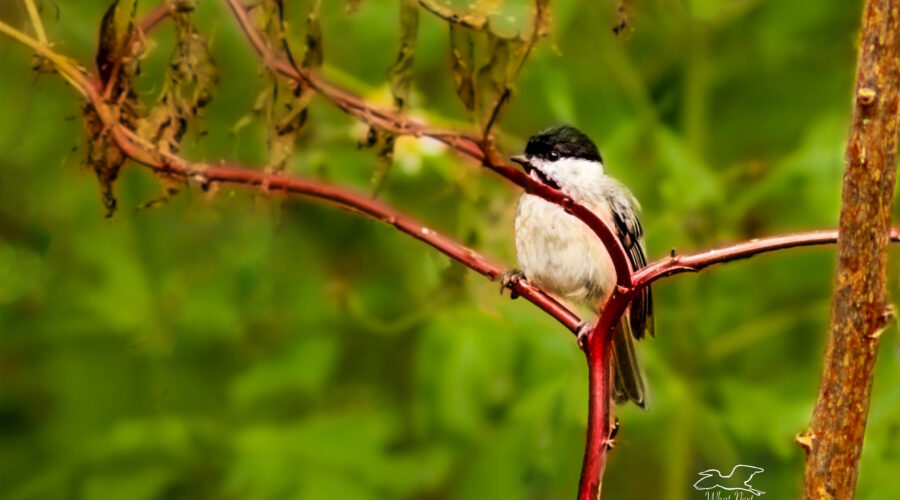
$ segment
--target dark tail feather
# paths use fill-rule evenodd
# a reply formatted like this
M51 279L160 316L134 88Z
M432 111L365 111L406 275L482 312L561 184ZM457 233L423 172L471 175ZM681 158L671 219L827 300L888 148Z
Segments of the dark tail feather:
M631 400L643 409L645 403L645 388L641 371L635 352L629 319L626 315L617 325L613 338L612 348L613 376L614 380L613 389L615 403L621 403Z

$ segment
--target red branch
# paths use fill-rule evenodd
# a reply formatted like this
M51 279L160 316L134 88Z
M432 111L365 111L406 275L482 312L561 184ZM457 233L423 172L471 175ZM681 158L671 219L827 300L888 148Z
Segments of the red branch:
M701 253L687 256L672 256L661 259L635 272L633 278L635 292L661 278L685 272L698 272L713 265L744 259L760 254L790 248L831 244L837 243L838 231L818 231L756 239ZM900 230L891 228L890 239L895 242L900 241Z
M170 2L167 2L158 6L145 15L137 25L140 32L134 37L138 38L142 35L146 34L153 30L163 21L176 11L177 8L175 4Z
M579 489L579 500L599 499L602 474L610 441L611 379L609 356L613 329L638 291L660 278L686 272L698 272L713 265L751 257L758 254L788 248L836 243L838 235L836 231L811 232L755 240L688 256L670 256L633 272L621 244L607 225L591 212L561 192L533 180L523 172L504 163L493 146L465 134L437 129L393 111L376 108L361 98L328 82L313 72L295 67L271 52L250 21L247 10L235 0L225 0L251 44L271 70L312 89L349 114L365 122L398 134L433 137L534 194L561 206L592 229L610 254L617 273L617 285L585 343L590 377L590 400L585 454ZM161 153L117 120L116 115L101 97L102 82L79 75L70 77L79 85L123 152L135 161L149 167L159 173L197 183L205 188L215 183L228 183L266 192L277 192L327 201L347 210L373 218L431 246L450 258L493 280L503 273L503 269L472 250L382 203L350 190L283 173L273 174L247 168L221 164L195 164L175 156ZM516 294L524 297L574 332L580 330L581 320L554 298L522 279L511 281L509 286ZM151 30L172 12L168 4L155 10L139 24L144 32ZM893 229L890 234L891 241L900 241L900 231Z
M599 498L602 474L610 441L610 391L611 375L609 359L612 334L615 326L626 310L634 296L643 288L661 278L687 272L698 272L714 265L744 259L764 253L790 248L819 245L834 244L838 241L838 231L817 231L806 233L786 235L753 240L692 255L665 257L635 272L631 278L634 284L631 288L619 287L609 298L593 330L589 335L586 348L589 368L589 385L590 395L587 437L579 490L578 500L593 500ZM891 241L900 242L900 229L892 228L889 236Z

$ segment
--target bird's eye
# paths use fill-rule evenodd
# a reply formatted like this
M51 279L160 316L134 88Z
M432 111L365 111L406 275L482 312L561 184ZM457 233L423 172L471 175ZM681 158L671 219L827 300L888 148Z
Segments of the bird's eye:
M548 154L548 159L551 161L557 161L559 158L559 154L556 150L551 150Z

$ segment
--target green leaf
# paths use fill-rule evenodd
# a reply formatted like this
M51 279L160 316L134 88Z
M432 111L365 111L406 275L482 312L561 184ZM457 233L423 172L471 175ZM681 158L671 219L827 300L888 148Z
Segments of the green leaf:
M468 111L475 110L475 92L473 80L474 56L474 47L471 31L459 27L451 22L449 26L451 58L451 69L455 91Z
M306 51L304 57L303 66L307 68L317 68L321 66L323 61L322 31L320 18L321 0L315 0L311 3L309 12L307 16Z
M346 9L348 14L353 14L357 12L361 6L364 0L347 0Z
M390 83L395 105L398 110L402 110L408 103L412 78L415 52L415 46L418 32L419 18L419 8L417 0L401 0L400 11L400 44L396 60L390 71Z

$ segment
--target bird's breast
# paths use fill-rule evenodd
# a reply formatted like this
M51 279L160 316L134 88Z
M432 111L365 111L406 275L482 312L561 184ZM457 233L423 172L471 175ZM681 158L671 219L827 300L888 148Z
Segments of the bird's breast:
M615 280L614 270L610 257L596 235L581 221L565 212L561 207L536 196L526 194L520 199L516 220L516 245L519 264L527 279L550 292L568 299L596 306L611 290ZM597 213L602 218L609 214Z

